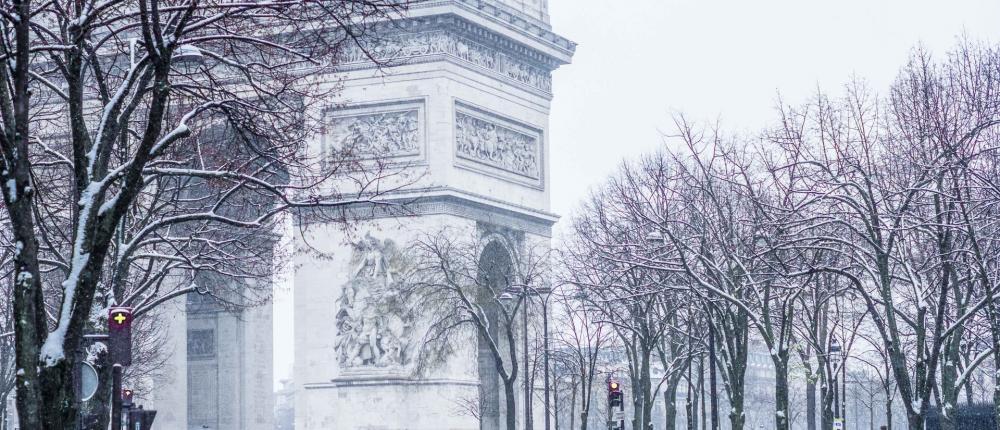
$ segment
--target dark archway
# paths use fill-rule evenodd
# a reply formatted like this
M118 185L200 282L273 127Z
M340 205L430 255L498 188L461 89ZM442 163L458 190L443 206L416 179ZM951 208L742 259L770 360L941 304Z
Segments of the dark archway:
M499 329L498 298L510 284L514 271L513 258L507 248L498 240L492 240L484 248L478 261L478 273L480 289L478 299L479 303L485 310L490 321L490 336L503 348L503 341L497 336L501 334ZM495 358L490 350L488 340L480 334L478 338L478 364L481 425L481 430L499 430L501 421L501 408L499 375Z

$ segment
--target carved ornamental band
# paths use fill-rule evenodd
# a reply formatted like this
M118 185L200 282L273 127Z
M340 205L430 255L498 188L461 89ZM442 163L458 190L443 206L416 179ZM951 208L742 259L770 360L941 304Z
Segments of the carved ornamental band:
M456 110L456 152L459 157L474 161L529 178L536 179L540 178L539 159L539 137L518 131L511 127L501 124L501 121L491 121Z
M339 58L341 66L373 66L371 58L381 61L417 61L422 57L431 55L444 54L460 60L465 63L490 70L497 74L549 93L551 92L551 73L540 68L501 52L497 49L480 44L463 37L442 30L422 33L398 34L379 41L371 46L366 47L366 52L357 46L353 45L342 52Z

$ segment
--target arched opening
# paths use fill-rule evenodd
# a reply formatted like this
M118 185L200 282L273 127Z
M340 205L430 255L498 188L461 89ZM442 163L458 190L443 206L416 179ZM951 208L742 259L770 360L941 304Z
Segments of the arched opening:
M510 284L514 273L513 257L501 242L495 240L489 242L484 248L478 261L478 273L480 289L478 299L479 303L485 310L490 321L490 337L496 341L501 350L505 350L507 346L503 344L497 307L499 304L497 299ZM501 407L500 395L501 389L496 361L489 347L488 339L480 333L478 341L478 369L480 388L480 402L481 430L496 430L500 429Z

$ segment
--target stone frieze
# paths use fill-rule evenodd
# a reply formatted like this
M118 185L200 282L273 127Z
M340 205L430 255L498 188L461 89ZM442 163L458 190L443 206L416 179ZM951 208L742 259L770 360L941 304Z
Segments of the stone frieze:
M551 74L547 71L514 57L495 48L478 43L453 33L440 30L420 33L405 33L393 35L369 44L365 49L352 44L342 52L338 60L343 67L375 64L370 59L389 63L414 60L428 55L446 55L470 65L489 70L497 74L550 94L552 82Z
M456 139L456 152L459 157L532 179L538 179L540 175L539 136L519 131L499 120L491 120L464 112L457 109L455 115Z
M403 156L420 154L419 123L419 112L416 108L407 110L379 112L331 117L327 124L326 138L332 150L347 151L356 156L364 157Z

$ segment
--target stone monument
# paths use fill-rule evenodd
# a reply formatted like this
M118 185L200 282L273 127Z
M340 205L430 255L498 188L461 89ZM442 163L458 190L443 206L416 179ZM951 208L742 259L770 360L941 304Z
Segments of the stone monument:
M444 364L423 372L416 362L426 328L419 309L396 293L410 263L404 248L417 236L447 225L483 241L483 258L515 260L527 242L547 242L556 216L549 212L548 118L552 93L552 70L570 61L576 45L551 31L546 0L428 0L415 3L404 19L386 26L368 49L349 49L341 59L343 92L324 114L325 133L315 142L320 153L348 145L360 154L384 153L392 163L422 172L416 182L393 197L408 202L405 217L388 211L359 210L360 222L346 233L339 224L315 221L304 215L296 219L294 294L295 359L294 372L296 429L304 430L423 430L499 428L503 411L497 404L497 373L484 363L484 351L473 341L451 354ZM458 410L458 399L477 398L483 389L482 423Z

